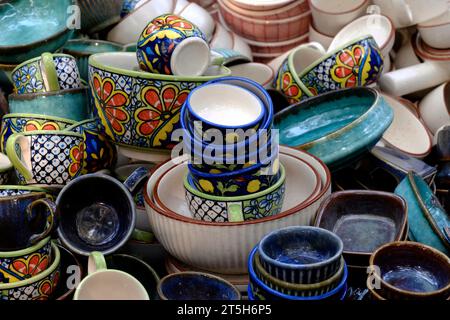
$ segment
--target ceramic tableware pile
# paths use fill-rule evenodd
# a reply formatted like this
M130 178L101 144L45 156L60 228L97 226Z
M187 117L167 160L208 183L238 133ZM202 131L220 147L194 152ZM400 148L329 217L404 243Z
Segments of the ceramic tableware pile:
M333 233L324 229L313 227L290 227L274 231L264 237L251 253L248 261L250 284L248 289L250 300L257 300L342 300L345 295L347 288L348 269L342 254L343 244L340 238Z

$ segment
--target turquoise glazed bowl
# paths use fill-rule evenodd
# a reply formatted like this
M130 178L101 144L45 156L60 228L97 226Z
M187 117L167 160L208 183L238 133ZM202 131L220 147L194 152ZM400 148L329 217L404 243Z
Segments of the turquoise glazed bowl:
M391 108L376 90L368 88L353 88L349 89L330 92L289 107L276 114L274 121L275 128L280 130L280 144L307 151L318 157L328 165L330 169L335 171L351 164L373 148L393 121L393 112Z
M72 13L68 8L73 5L73 0L42 0L37 3L33 3L28 0L16 0L0 6L0 30L2 30L0 37L0 62L10 64L18 64L30 59L38 56L45 52L53 52L62 47L65 43L72 35L74 31L67 28L67 21L69 21Z
M43 116L52 116L77 121L81 121L90 118L90 111L88 99L88 90L87 86L82 88L64 90L41 93L25 94L13 94L9 95L9 109L11 113L17 113L21 114L25 113L30 114L35 114Z
M450 254L450 239L447 240L445 228L450 228L450 219L447 213L442 207L430 188L424 180L411 171L406 178L395 188L395 193L405 199L408 205L409 238L413 241L416 241L432 247L448 255Z
M100 40L82 39L78 39L74 40L71 40L66 43L62 49L62 52L71 55L77 59L77 63L81 78L84 79L88 79L88 68L89 64L88 62L89 58L92 54L110 52L119 52L123 51L124 47L122 45L112 42Z
M296 65L296 61L298 61L297 53L300 49L294 50L283 63L278 72L274 81L274 88L282 93L289 101L292 104L302 101L310 97L319 95L331 91L342 89L369 85L376 82L380 76L383 70L383 58L379 48L372 36L367 36L354 40L338 49L329 53L302 70L297 70Z
M150 73L139 70L136 54L121 52L115 53L104 53L92 55L89 59L89 81L91 92L95 105L95 112L101 120L102 125L107 135L114 143L123 147L136 148L150 153L152 149L171 149L176 143L171 140L172 132L179 127L180 110L191 90L205 82L230 75L230 70L224 67L214 66L210 68L204 76L194 77L182 77Z

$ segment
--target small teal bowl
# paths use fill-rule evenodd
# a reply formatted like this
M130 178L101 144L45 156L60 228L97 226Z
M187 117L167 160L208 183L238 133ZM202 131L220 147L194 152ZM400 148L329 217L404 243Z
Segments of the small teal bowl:
M87 86L82 88L72 89L41 93L25 94L13 94L9 95L9 107L10 113L16 113L37 114L43 116L50 116L68 119L76 121L81 121L90 118L91 114L88 97L88 90Z
M450 239L447 238L445 228L450 228L450 218L440 204L439 201L425 181L416 174L411 171L406 178L399 184L395 190L396 194L402 197L406 200L408 207L409 238L413 241L419 242L432 247L450 256Z
M352 164L359 159L373 148L393 121L393 110L375 89L361 87L330 92L291 106L275 115L274 126L280 133L280 144L307 151L323 160L331 170L335 171Z

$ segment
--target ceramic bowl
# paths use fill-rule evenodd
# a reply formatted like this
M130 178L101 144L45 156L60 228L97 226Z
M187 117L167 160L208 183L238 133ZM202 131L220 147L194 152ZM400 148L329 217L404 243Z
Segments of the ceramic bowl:
M79 275L80 279L82 279L84 275L83 272L83 268L81 264L75 256L67 249L60 245L57 246L60 252L60 279L55 291L53 294L54 299L59 300L72 300L76 287L72 285L72 279L74 274Z
M263 11L279 9L293 2L293 0L265 0L256 2L249 0L232 0L228 1L230 2L241 8L248 10L261 11Z
M449 102L450 88L450 82L446 82L433 90L422 99L419 104L419 109L420 115L426 125L432 134L436 134L437 130L442 126L450 123L450 106Z
M374 288L377 293L387 299L413 300L420 299L446 300L450 295L450 259L442 253L432 248L422 244L413 242L394 242L383 246L374 252L370 259L371 276L379 282L379 288Z
M233 45L232 49L235 51L239 52L248 59L248 60L253 61L253 55L252 51L250 47L242 37L233 32L230 32L232 36L233 41Z
M410 110L403 101L391 96L383 95L383 97L391 107L394 113L393 122L383 135L381 140L389 147L397 149L413 157L423 158L431 152L432 144L431 136L423 123Z
M344 245L343 253L347 263L358 266L367 266L369 261L370 256L376 249L382 245L390 242L403 240L404 233L407 228L407 206L405 201L400 197L391 193L376 191L345 191L334 193L323 202L317 213L315 225L333 232L340 237Z
M446 236L445 227L450 226L450 219L448 215L442 207L433 192L424 180L411 171L406 178L399 184L395 190L396 194L402 197L406 200L408 207L409 237L412 241L416 241L435 248L447 254L450 254L450 243Z
M49 267L44 271L37 275L27 279L17 282L0 284L0 300L47 300L51 299L58 285L60 277L60 252L56 244L52 243L52 252L53 258Z
M355 88L328 93L308 100L298 105L294 105L280 112L274 118L274 127L280 130L280 144L286 145L305 150L319 157L334 170L338 169L356 160L369 150L380 140L382 135L392 122L393 118L393 111L377 91L367 88ZM345 118L344 122L336 122L341 116ZM314 116L315 122L310 121ZM352 101L358 101L355 105ZM340 117L335 116L340 113Z
M81 29L86 33L95 33L107 28L110 26L115 24L120 21L120 14L123 0L78 0L78 4L80 8L81 13Z
M258 278L268 286L278 292L288 295L302 297L318 296L327 293L335 288L340 282L344 272L345 262L341 256L341 262L339 267L335 274L328 279L323 281L311 284L295 284L281 280L272 276L265 270L260 261L259 253L257 253L254 258L254 267Z
M207 40L209 41L211 40L215 25L215 21L211 15L206 9L195 3L190 2L186 0L177 0L175 10L174 8L173 13L180 16L196 25L205 35Z
M254 41L246 39L245 41L248 43L254 54L276 54L280 55L304 43L308 42L309 34L305 34L290 40L275 42L266 42Z
M161 279L157 288L159 296L162 300L241 300L241 294L232 284L225 280L209 274L196 272L182 272L175 274L169 275Z
M310 54L305 58L305 54L301 54L303 48L299 48L291 52L291 53L280 68L274 82L275 88L284 93L291 103L293 103L334 90L370 85L376 82L382 73L383 69L383 58L380 49L372 36L365 36L353 40L337 49L330 51L324 56Z
M250 251L264 235L273 230L292 225L311 225L317 209L324 197L330 193L330 175L328 169L316 158L306 153L288 148L282 147L280 160L286 166L286 192L282 212L277 215L252 221L232 223L223 222L219 223L194 220L186 203L183 185L179 183L173 186L171 204L176 210L162 210L153 199L153 189L159 178L167 171L174 167L176 162L169 161L157 167L148 181L145 196L147 213L154 233L157 238L170 254L179 260L191 266L214 272L229 274L241 274L247 272L247 259ZM322 182L322 187L318 193L310 199L306 201L299 200L299 194L303 194L304 184L292 177L297 171L297 166L287 166L286 157L302 159L309 163L319 172ZM181 236L175 238L172 234L177 234Z
M136 56L132 53L105 53L92 55L89 60L90 68L89 78L92 96L95 103L95 112L100 118L107 135L115 144L125 147L139 149L143 151L150 148L161 149L171 148L175 143L171 141L171 133L178 125L181 108L191 90L207 81L231 74L230 70L224 67L211 67L205 76L195 77L180 77L155 74L139 71ZM116 82L111 79L116 77L123 80ZM170 97L170 104L166 104L168 97Z
M255 247L249 255L248 262L248 269L250 281L249 288L249 292L251 293L251 297L255 300L298 300L303 301L326 300L341 300L347 290L347 283L348 271L346 266L344 264L344 272L337 286L332 290L324 294L315 296L302 297L284 294L273 289L264 283L258 276L256 272L254 263L256 255L258 251L258 247Z
M419 24L417 27L424 41L430 46L434 48L442 49L446 49L450 48L450 42L448 38L444 36L450 29L450 11L448 11L443 14L437 17Z
M62 90L42 93L12 94L8 96L10 113L17 114L31 114L43 116L48 116L68 119L74 121L81 121L90 117L91 112L88 100L88 90L87 86L82 88Z
M30 2L26 0L14 1L14 6L4 5L0 8L0 16L4 17L0 23L0 29L4 31L0 40L0 61L5 64L17 64L40 55L45 52L53 52L62 47L67 40L72 36L74 30L70 30L67 25L71 12L67 10L72 4L72 0L46 0L39 6L30 7Z
M232 66L230 68L232 76L238 77L242 77L250 79L258 83L265 88L269 87L274 76L274 72L272 68L266 64L256 63L251 62L249 63L245 63Z
M220 13L229 28L239 35L247 39L258 41L263 41L272 42L283 41L296 38L308 32L309 23L311 22L311 12L309 11L291 17L280 19L277 18L269 20L257 18L250 18L233 11L228 7L223 0L218 0Z
M232 0L224 0L224 5L228 7L232 11L238 14L251 18L268 20L289 18L290 17L296 16L309 11L309 5L307 0L296 1L292 1L283 6L274 9L266 10L260 10L241 8L239 4L235 4Z
M308 284L320 282L328 279L334 275L340 267L343 248L343 242L338 236L327 230L315 227L303 226L297 227L289 227L273 231L264 237L259 244L259 250L261 264L266 271L273 276L281 280L292 283L303 284Z
M233 36L231 32L220 22L216 21L214 34L213 35L210 44L211 49L221 49L219 48L228 49L232 49L233 45Z

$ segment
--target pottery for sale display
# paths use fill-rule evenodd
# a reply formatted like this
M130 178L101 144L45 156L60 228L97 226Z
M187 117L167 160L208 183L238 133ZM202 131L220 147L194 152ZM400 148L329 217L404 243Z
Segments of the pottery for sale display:
M393 118L393 112L391 108L376 90L366 88L354 88L324 94L283 110L276 115L274 121L275 128L280 129L280 143L286 145L305 150L319 157L333 170L341 168L356 160L371 149L381 139L382 135L392 122ZM314 117L315 121L311 121Z

